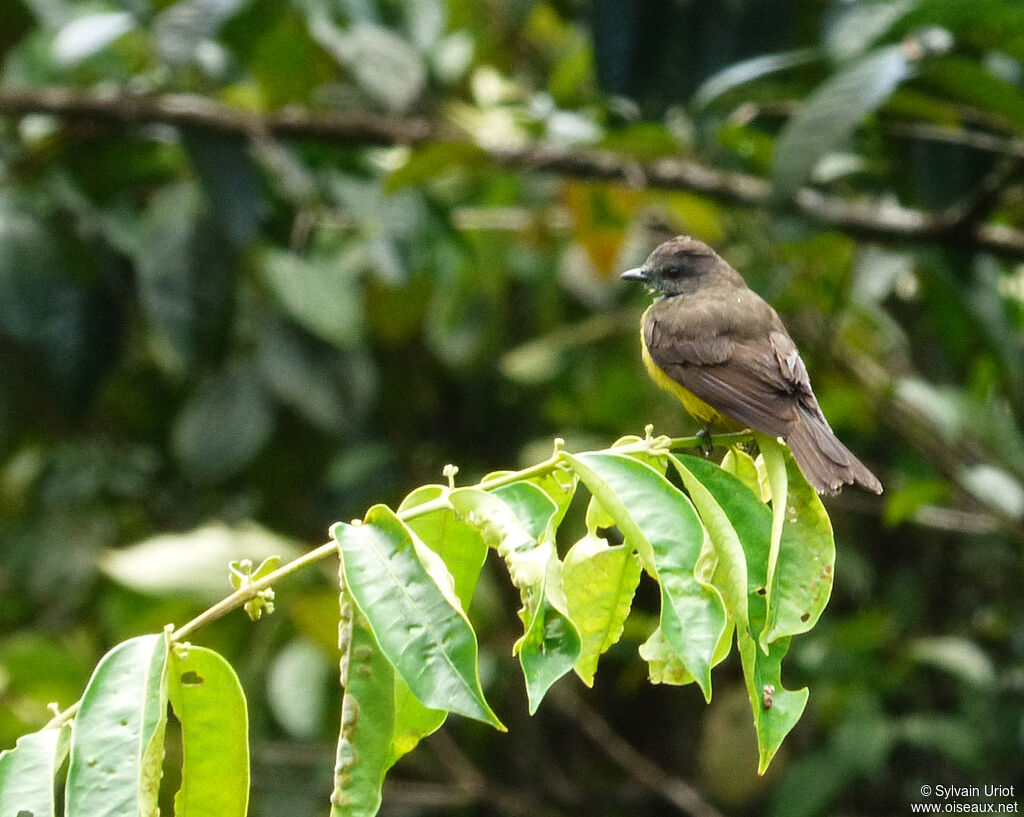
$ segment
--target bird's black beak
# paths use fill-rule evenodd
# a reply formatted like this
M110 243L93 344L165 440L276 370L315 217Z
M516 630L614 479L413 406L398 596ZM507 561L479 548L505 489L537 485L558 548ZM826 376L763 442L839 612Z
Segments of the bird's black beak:
M642 267L628 270L620 275L621 280L634 281L647 281L649 277L648 275Z

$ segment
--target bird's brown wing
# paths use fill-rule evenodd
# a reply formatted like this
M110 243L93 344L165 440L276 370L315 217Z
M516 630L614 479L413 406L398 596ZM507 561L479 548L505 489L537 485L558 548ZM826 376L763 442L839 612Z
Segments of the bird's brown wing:
M693 331L671 332L672 321L650 321L650 328L645 327L645 341L652 359L667 375L719 412L752 429L785 439L808 479L818 492L834 492L846 483L856 482L877 493L882 491L880 482L834 435L813 394L806 368L793 342L773 312L769 331L758 336L741 333L736 338L722 334L698 335Z
M784 436L797 420L800 404L805 402L807 410L820 416L804 366L794 345L773 313L768 314L764 333L752 337L743 332L719 331L724 327L704 314L693 315L689 310L683 321L669 311L651 315L645 326L645 341L652 360L670 377L719 412L748 427L776 436Z

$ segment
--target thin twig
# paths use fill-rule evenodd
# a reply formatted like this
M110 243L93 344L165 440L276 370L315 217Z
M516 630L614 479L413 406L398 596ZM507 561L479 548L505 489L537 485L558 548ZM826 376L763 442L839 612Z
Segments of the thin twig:
M48 114L68 119L131 125L158 123L256 139L271 137L316 139L342 145L415 146L431 142L475 147L499 165L522 171L543 171L580 179L613 182L629 186L689 191L747 207L775 207L770 181L752 175L722 170L685 158L665 158L644 162L610 151L536 143L515 147L475 144L470 137L445 123L419 117L392 116L363 111L328 112L292 107L265 113L243 111L195 95L98 95L58 88L0 90L0 115ZM876 199L850 199L803 187L786 206L811 221L855 235L873 238L933 243L968 242L981 249L1012 258L1024 258L1024 231L998 224L973 225L965 232L954 215L911 209Z
M478 802L485 802L498 812L509 817L520 817L524 814L540 814L538 804L529 802L529 798L522 793L513 791L493 784L471 761L452 738L442 729L430 736L427 741L449 775L456 790Z
M692 817L724 817L721 813L712 805L688 782L666 771L639 751L613 729L607 721L595 710L585 703L577 693L569 691L564 687L553 687L548 696L557 708L611 760L634 779L640 785L675 805L680 811Z

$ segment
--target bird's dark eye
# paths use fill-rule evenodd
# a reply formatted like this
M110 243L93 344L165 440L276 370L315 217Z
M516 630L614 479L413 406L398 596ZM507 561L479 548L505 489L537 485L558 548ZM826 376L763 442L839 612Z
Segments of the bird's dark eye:
M681 276L682 272L681 268L675 267L670 267L665 270L665 275L673 278Z

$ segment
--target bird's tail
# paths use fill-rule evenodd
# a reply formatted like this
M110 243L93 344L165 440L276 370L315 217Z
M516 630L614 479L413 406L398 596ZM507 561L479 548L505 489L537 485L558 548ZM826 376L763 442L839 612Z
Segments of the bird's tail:
M883 488L878 478L844 446L834 434L824 418L801 407L799 421L786 436L785 440L808 482L820 493L835 494L846 484L857 484L877 494L882 493Z

